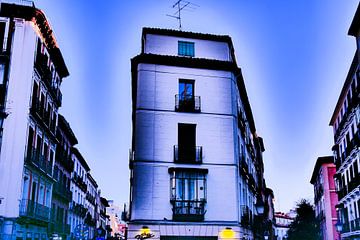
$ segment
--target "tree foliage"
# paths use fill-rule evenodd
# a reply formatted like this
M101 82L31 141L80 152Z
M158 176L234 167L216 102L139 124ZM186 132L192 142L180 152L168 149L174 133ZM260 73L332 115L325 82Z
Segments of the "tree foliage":
M288 232L288 240L316 240L320 239L320 234L319 223L315 216L314 206L307 200L303 199L297 203L296 211L297 215L294 220L290 225Z

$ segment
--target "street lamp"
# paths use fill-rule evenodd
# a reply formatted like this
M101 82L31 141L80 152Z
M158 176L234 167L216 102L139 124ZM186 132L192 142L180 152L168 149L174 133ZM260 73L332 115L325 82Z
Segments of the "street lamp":
M258 215L260 215L264 214L264 202L263 202L261 197L258 197L256 202L255 205L256 210Z
M264 234L264 239L267 240L269 239L269 235L268 231L265 231Z
M335 225L336 228L339 233L341 233L343 228L343 224L338 220Z

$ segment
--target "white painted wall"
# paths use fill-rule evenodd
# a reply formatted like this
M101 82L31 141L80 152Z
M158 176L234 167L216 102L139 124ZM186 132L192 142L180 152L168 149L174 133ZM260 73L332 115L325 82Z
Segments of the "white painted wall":
M213 59L225 61L232 61L230 52L228 44L225 42L220 42L205 40L187 38L183 38L171 36L156 35L152 34L147 34L145 42L144 51L146 53L165 55L178 56L178 41L186 41L195 43L195 57L200 58Z
M172 206L170 202L170 175L168 171L168 167L199 167L208 169L207 182L207 199L205 221L239 221L238 182L236 165L238 160L235 156L235 127L236 96L234 92L236 88L231 72L155 65L149 64L139 64L138 69L138 83L137 104L135 133L135 159L145 161L140 163L135 163L134 170L132 214L132 220L139 220L144 219L155 220L172 219ZM203 164L199 166L188 164L173 164L173 146L178 144L178 123L189 123L196 124L196 146L203 146ZM179 78L195 80L195 96L201 96L201 113L183 113L175 112L175 94L178 94ZM226 206L227 211L218 211Z
M3 197L2 204L0 204L0 215L6 217L18 217L19 213L19 205L21 198L21 189L25 150L27 135L28 118L30 103L31 87L33 70L34 56L36 45L36 35L30 23L20 20L16 20L15 28L15 32L12 49L11 60L11 65L9 79L7 102L7 111L10 115L5 119L3 127L4 128L0 160L0 197Z

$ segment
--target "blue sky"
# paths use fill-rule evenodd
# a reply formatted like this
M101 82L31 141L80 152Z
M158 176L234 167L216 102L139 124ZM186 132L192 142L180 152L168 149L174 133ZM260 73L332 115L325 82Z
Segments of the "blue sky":
M193 0L199 6L195 12L183 12L183 30L188 31L230 35L233 40L238 64L242 68L248 93L258 132L264 139L266 151L264 157L267 185L275 191L276 210L287 211L302 197L313 199L312 187L309 182L316 157L330 154L333 143L332 130L328 125L339 94L354 55L356 44L354 38L346 35L358 3L358 0L305 0L291 1L275 0L271 1L263 0ZM175 0L137 1L109 0L105 1L37 0L35 4L45 12L51 23L71 75L63 81L63 106L60 111L68 119L79 141L78 147L90 165L92 173L106 198L113 199L119 204L128 201L129 186L128 153L131 141L131 92L130 59L141 51L141 27L177 28L176 20L165 16L173 11L170 7Z

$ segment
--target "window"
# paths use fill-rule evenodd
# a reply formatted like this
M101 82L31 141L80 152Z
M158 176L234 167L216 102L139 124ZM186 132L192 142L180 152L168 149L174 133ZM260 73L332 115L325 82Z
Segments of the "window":
M182 99L193 98L194 94L194 80L190 80L180 79L179 82L179 93L180 99Z
M173 205L173 219L180 221L203 221L204 219L206 198L206 178L207 170L201 169L170 169L171 177L171 201Z
M179 93L175 96L175 100L176 104L175 109L176 111L191 112L200 112L201 105L200 104L200 96L194 96L194 85L195 81L193 80L181 79L179 81Z
M172 200L191 201L205 201L206 197L205 184L206 186L206 175L203 173L182 171L176 172L174 170L172 178Z
M185 56L194 57L195 53L194 48L194 42L180 41L178 41L178 55L183 56Z

